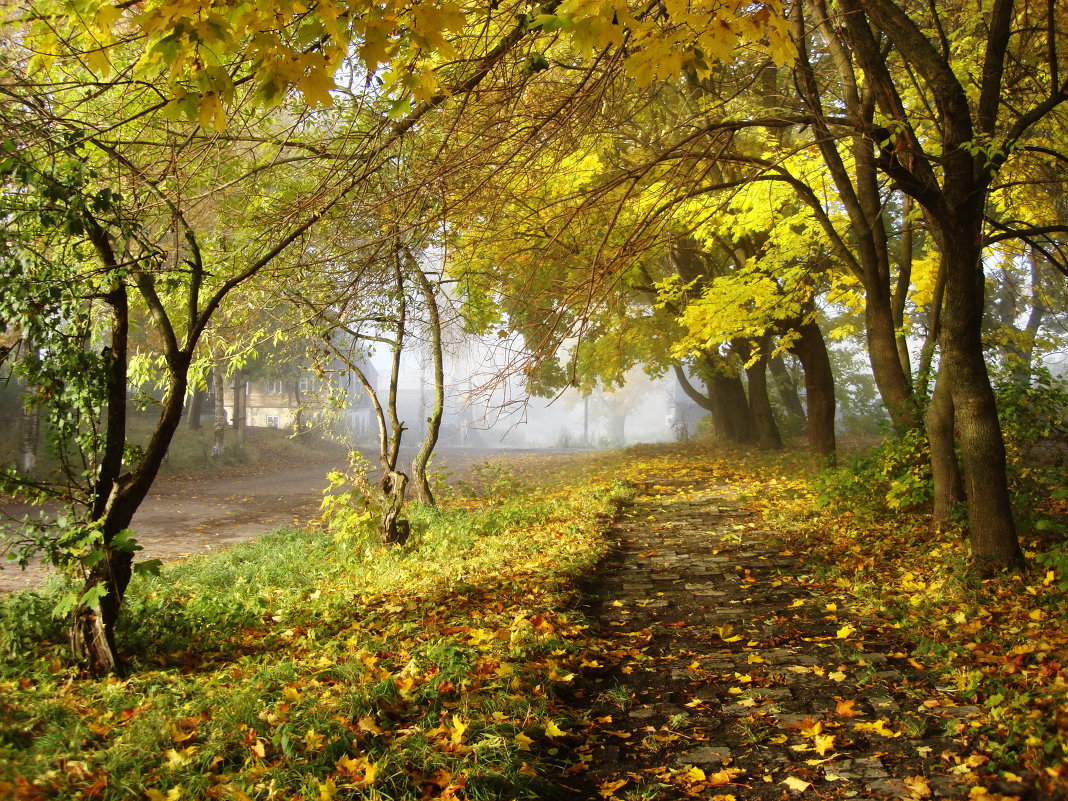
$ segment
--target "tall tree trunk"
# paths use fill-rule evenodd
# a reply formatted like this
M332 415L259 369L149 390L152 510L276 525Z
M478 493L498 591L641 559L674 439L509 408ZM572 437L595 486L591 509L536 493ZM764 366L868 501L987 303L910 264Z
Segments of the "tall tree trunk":
M965 481L972 558L981 570L1023 564L1023 554L1018 542L1008 490L1004 443L983 351L981 336L984 276L981 267L981 233L979 209L973 209L974 215L962 220L945 220L942 229L941 253L945 263L947 282L941 333L943 368L947 371L960 438Z
M809 444L813 451L827 457L833 461L836 447L835 428L835 394L833 374L825 341L817 324L810 320L798 326L799 339L793 344L793 352L801 362L805 376L807 411L807 431Z
M28 476L34 475L37 471L39 447L41 411L37 404L27 405L25 397L18 416L18 445L17 464L19 472ZM27 389L23 394L28 395L31 391Z
M203 407L205 398L205 391L198 387L190 394L187 409L187 424L190 429L196 430L200 430L202 426Z
M244 442L246 417L246 400L244 374L242 369L235 368L232 379L233 403L233 418L231 422L234 434L235 443L239 449Z
M778 449L782 447L781 435L775 421L768 393L767 370L768 359L767 354L768 337L764 337L757 345L760 352L759 358L746 369L748 388L749 410L754 432L758 446L764 449Z
M709 384L710 394L718 406L725 437L728 441L738 444L750 444L755 441L754 430L747 396L740 376L718 373L712 377Z
M784 360L781 354L777 353L769 358L768 365L773 378L781 401L786 412L789 416L804 420L805 412L798 393L796 384L789 373Z
M427 424L424 438L412 464L412 471L417 497L425 503L434 504L434 498L426 472L429 460L438 441L445 400L444 373L444 360L441 323L435 289L410 252L406 254L416 277L427 310L433 365L434 395L433 405L427 418Z
M223 455L225 445L226 423L225 398L225 382L221 365L217 364L213 369L212 374L214 409L214 435L212 455L215 459Z
M114 632L123 596L132 574L132 551L112 547L117 537L129 524L136 506L128 511L122 498L123 484L129 480L122 472L126 430L126 390L129 324L127 288L118 281L105 298L112 312L107 383L107 395L103 421L104 447L97 473L89 519L90 525L99 525L102 537L103 558L91 567L82 594L83 601L73 611L69 632L73 652L86 662L91 673L97 675L121 671L122 667L116 646Z
M926 415L927 432L930 449L934 493L932 515L932 526L937 529L947 522L954 507L964 500L964 491L955 447L953 402L947 373L940 369Z

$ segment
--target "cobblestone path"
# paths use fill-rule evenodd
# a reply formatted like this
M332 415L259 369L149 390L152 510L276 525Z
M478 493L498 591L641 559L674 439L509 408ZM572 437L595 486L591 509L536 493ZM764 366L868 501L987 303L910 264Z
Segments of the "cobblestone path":
M563 782L575 798L636 799L710 798L719 801L782 798L961 798L969 792L957 777L970 769L960 736L980 710L957 702L948 688L938 688L902 643L849 611L843 597L821 593L804 579L805 555L784 550L770 532L756 528L734 486L653 479L640 487L641 493L614 530L619 547L587 591L586 611L605 644L603 654L590 655L572 705L584 711L585 743L577 748L580 763Z

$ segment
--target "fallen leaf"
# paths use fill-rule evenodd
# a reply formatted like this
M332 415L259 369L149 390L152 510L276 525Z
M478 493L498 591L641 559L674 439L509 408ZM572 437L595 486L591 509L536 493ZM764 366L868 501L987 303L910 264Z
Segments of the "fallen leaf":
M792 790L796 792L804 792L812 786L811 783L796 777L790 776L780 783L787 785Z

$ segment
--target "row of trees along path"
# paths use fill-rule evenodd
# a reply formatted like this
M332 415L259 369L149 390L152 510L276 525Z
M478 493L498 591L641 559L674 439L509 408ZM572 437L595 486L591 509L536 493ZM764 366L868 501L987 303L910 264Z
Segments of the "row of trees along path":
M981 711L936 682L911 655L908 643L851 611L846 598L807 579L806 555L787 547L746 509L743 495L760 489L690 473L649 477L614 531L619 545L586 593L587 611L604 648L586 659L587 668L566 703L585 721L575 763L560 780L567 798L631 798L660 785L658 798L778 799L814 793L823 798L968 798L973 784L966 775L975 762L963 736ZM990 788L992 792L1027 796L1023 785Z

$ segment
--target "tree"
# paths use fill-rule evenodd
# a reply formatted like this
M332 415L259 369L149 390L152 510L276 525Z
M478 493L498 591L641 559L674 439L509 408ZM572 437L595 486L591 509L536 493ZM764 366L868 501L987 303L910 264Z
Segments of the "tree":
M847 42L870 87L885 124L869 126L868 136L879 145L877 166L924 209L928 227L938 246L945 285L939 332L943 365L938 378L947 382L960 436L973 558L983 568L1020 564L1023 558L1016 537L1006 479L1004 447L983 351L985 219L992 186L997 173L1026 143L1030 132L1068 99L1058 42L1064 35L1065 14L1049 4L1048 14L1028 5L999 0L986 12L969 8L919 10L886 0L864 3L843 1L836 31ZM945 33L951 29L972 37L977 46L966 53L955 54ZM886 46L914 72L892 69L885 56ZM962 67L978 77L974 92L957 75ZM919 104L906 101L913 91L921 93ZM1013 102L1002 101L1011 88ZM1037 61L1038 70L1023 66ZM907 84L911 73L918 80Z

